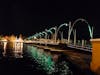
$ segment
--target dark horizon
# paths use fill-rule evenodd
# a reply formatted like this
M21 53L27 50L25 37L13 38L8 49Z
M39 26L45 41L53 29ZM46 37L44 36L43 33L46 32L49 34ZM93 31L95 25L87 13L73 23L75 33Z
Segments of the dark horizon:
M99 31L100 25L99 26L100 17L100 11L99 6L100 8L99 2L87 1L60 1L44 0L40 1L26 0L21 1L19 0L14 1L12 0L8 0L0 2L0 10L1 8L0 16L0 35L10 35L12 34L19 35L20 33L25 36L30 36L36 33L36 32L40 32L45 30L46 27L48 29L55 26L58 26L63 23L68 23L70 21L74 22L75 20L79 18L83 18L87 20L91 26L94 26L94 37L100 37L100 29Z

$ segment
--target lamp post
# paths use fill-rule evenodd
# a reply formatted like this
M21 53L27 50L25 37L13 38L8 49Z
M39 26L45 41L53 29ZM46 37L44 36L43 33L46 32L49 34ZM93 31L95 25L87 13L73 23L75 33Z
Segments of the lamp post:
M67 44L71 43L70 42L70 36L71 26L71 22L69 22L69 26L68 33L68 39Z
M63 44L63 32L61 32L61 41Z
M53 34L52 30L55 30L55 35L56 33L56 31L57 27L53 27L48 30L46 31L48 32L52 35Z
M57 30L57 26L51 28L48 30L55 30L55 32L54 35L55 33L54 37L54 41L56 44L56 40Z
M47 45L47 31L46 33L47 29L44 29L46 30L41 33L45 34L44 39L45 37L46 42L45 40L45 45Z
M73 31L74 35L74 47L76 44L76 29Z
M56 36L55 39L56 43L57 41L57 37L58 31L59 31L61 27L66 26L67 28L68 24L66 23L62 24L61 24L58 28L55 35Z
M59 43L63 43L63 32L60 31L61 37L60 35L61 39L61 42Z
M46 32L51 34L52 36L52 31L48 30L46 30ZM48 40L49 39L49 35L47 35Z

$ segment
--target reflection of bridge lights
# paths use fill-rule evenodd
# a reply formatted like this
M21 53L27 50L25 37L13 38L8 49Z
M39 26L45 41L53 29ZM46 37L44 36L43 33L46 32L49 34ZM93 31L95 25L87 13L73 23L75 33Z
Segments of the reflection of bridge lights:
M38 69L41 68L44 70L46 70L44 71L48 74L46 75L51 75L59 73L58 72L62 75L68 75L66 74L71 75L73 75L71 69L70 71L69 66L67 62L65 61L60 61L59 63L55 63L52 59L52 56L48 55L45 51L44 49L39 49L35 47L27 45L27 49L26 50L28 54L31 59L35 59L35 61L40 65L37 67ZM59 59L57 54L53 57L56 62L58 59Z
M54 62L52 61L52 57L46 54L44 50L43 49L39 49L35 47L31 46L29 46L28 45L27 50L32 59L34 58L36 61L36 62L40 64L41 67L42 65L42 67L46 72L46 73L51 75L51 74L54 70Z

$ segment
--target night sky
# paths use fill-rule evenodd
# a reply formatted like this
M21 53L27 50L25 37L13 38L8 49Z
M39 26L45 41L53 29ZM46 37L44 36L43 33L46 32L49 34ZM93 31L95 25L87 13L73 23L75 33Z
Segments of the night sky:
M87 20L91 26L94 26L94 37L100 37L100 29L99 31L100 25L100 6L99 2L94 1L90 0L78 0L80 1L74 0L42 0L4 0L0 1L0 34L6 35L10 35L13 34L17 35L21 33L22 35L27 36L34 34L37 32L44 31L46 27L48 29L54 26L58 26L63 23L68 23L70 21L74 22L75 20L79 18L83 18Z

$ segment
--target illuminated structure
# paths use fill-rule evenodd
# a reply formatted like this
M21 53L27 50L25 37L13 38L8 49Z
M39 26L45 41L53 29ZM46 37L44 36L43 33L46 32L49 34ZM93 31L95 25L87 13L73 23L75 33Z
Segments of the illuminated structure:
M7 40L3 38L3 39L0 40L0 43L3 48L2 47L3 52L3 56L7 55L6 54L6 50L7 44Z
M22 58L23 56L22 57L23 51L23 42L24 42L20 36L20 38L16 38L13 34L12 36L7 37L9 38L5 38L3 37L0 41L0 42L3 48L2 51L3 49L3 54L2 52L3 56L9 57Z
M7 41L5 38L3 41L2 39L3 45L3 50L4 48L3 56L7 55L6 54L6 53Z
M14 57L18 58L22 58L23 56L22 57L23 51L23 42L24 42L21 38L17 39L17 37L13 42L13 49Z
M80 21L84 22L88 25L87 26L89 33L90 36L89 36L92 40L93 36L93 27L90 27L89 23L84 19L80 18L74 21L74 23L72 25L71 24L71 21L69 26L71 25L71 26L69 29L68 38L68 43L70 43L70 38L73 30L75 30L74 33L74 45L76 45L76 29L74 29L75 24ZM84 42L85 41L82 41L82 46Z
M91 39L92 45L92 56L91 69L93 72L97 73L97 75L100 75L100 38L96 39Z
M55 36L55 40L57 43L57 35L61 27L66 26L67 28L68 24L67 23L63 23L65 24L62 24L57 28Z
M39 40L40 40L40 44L41 43L49 44L51 42L49 41L54 42L50 44L59 44L60 42L60 40L57 40L58 36L58 33L63 26L65 26L69 29L66 30L68 34L65 35L67 35L67 39L64 39L63 36L63 32L60 33L61 39L61 43L66 44L67 44L68 47L76 48L80 49L84 49L82 50L86 49L88 49L89 52L92 52L90 51L91 49L91 44L89 40L89 39L93 38L93 26L91 27L87 21L84 19L80 18L76 20L72 23L70 21L67 25L67 23L61 24L61 25L57 27L57 26L51 28L47 30L46 28L45 31L38 33L37 33L34 35L27 38L29 40L33 39L34 37ZM83 34L89 36L88 37L88 39L84 39L84 37L82 37L79 39L80 38L76 36L79 36L83 35L82 33L81 34L81 35L78 34L77 31L78 33L77 27L78 27L82 28L78 25L76 24L79 22L82 21L83 24L83 21L86 25L86 28L89 30L87 32L89 33L85 34ZM54 39L50 38L52 39L48 39L48 35L49 35L48 33L52 34L50 35L54 37L52 38ZM41 42L41 37L44 37L42 39L44 40L42 41ZM56 31L54 32L54 34L52 30ZM74 27L77 26L76 28ZM84 30L83 31L84 33ZM85 50L86 51L88 50Z

